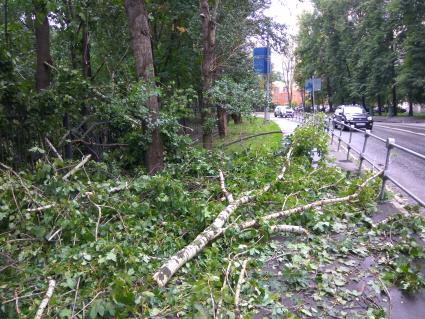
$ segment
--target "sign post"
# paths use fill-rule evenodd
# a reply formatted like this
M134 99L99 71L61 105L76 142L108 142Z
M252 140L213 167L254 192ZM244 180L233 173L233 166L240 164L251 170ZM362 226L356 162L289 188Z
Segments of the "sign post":
M315 91L320 91L321 89L321 79L319 78L312 78L307 80L306 79L305 85L304 87L306 92L311 93L312 93L312 97L313 99L312 103L313 113L315 110Z
M264 111L264 118L265 122L269 121L269 112L268 114L270 99L270 78L271 64L270 66L271 60L271 51L269 47L262 47L258 48L254 48L253 57L254 55L254 68L255 72L264 76L265 78L266 103Z

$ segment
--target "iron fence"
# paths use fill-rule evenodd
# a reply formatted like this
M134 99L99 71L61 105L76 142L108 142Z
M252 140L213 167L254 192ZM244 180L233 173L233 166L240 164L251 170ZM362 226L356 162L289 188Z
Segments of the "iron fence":
M348 125L342 122L337 121L329 116L325 121L325 130L329 133L332 145L335 138L338 141L337 148L339 152L342 143L346 145L347 153L347 160L348 160L351 152L357 153L359 157L358 170L360 172L365 161L371 165L373 169L379 169L370 158L366 157L366 151L369 144L368 142L370 138L377 140L384 145L386 149L385 160L382 177L382 181L379 195L381 200L383 200L385 195L385 186L388 180L390 181L423 207L425 207L425 201L421 199L406 186L389 173L390 165L391 163L390 158L392 150L396 149L411 155L425 161L425 155L421 154L396 143L395 138L390 138L384 139L376 135L372 134L370 130L363 130L355 128L353 125ZM294 120L301 123L305 123L307 120L312 119L315 121L315 117L310 113L303 113L299 112L294 115ZM363 141L361 150L354 147L352 140L353 132L360 132L363 136ZM343 140L342 133L345 128L349 130L348 142Z

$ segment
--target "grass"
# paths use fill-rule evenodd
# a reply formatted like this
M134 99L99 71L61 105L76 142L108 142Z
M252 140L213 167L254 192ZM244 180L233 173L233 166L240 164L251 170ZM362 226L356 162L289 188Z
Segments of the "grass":
M282 134L273 134L260 136L233 144L227 147L223 146L225 145L243 138L246 137L261 133L271 132L280 130L279 126L275 123L271 121L265 124L262 118L251 117L249 118L244 118L243 124L234 124L233 122L229 122L228 131L228 135L224 138L217 139L214 147L221 148L225 147L226 152L237 152L248 148L257 149L264 147L272 148L279 147L282 139Z

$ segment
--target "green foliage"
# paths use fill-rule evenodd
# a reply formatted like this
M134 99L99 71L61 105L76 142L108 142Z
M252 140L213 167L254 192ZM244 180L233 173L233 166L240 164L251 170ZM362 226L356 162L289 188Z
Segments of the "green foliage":
M313 151L316 151L322 156L326 155L328 151L328 137L324 130L324 118L323 114L319 114L309 120L307 124L299 127L295 130L294 134L291 136L294 153L295 156L303 157L307 158L311 160Z
M425 54L423 41L425 28L422 23L425 12L424 4L420 1L413 2L397 0L388 1L378 0L344 1L316 0L312 2L316 11L302 15L301 19L297 50L296 81L301 88L305 80L313 76L322 78L323 84L322 91L318 96L324 96L330 104L344 104L363 101L368 105L389 101L389 108L394 111L393 101L407 100L413 102L425 102L423 62ZM395 85L397 90L395 97L392 89Z

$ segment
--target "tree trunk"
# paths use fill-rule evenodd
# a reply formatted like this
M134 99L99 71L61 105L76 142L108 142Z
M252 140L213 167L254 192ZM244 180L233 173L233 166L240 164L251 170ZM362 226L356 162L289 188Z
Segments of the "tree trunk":
M215 0L210 12L208 0L200 0L200 12L202 20L202 31L203 53L202 66L201 68L203 97L201 103L202 108L203 136L203 147L207 149L212 149L212 130L209 122L212 116L211 111L211 103L209 100L207 92L209 91L212 85L214 71L213 71L215 56L216 32L216 24L215 20L219 4L219 0Z
M413 103L411 98L410 97L408 102L409 104L409 110L408 114L409 116L413 116Z
M221 106L219 106L221 105L217 106L217 112L218 124L218 128L219 136L223 138L227 135L227 113L225 109Z
M148 15L145 6L144 0L125 0L125 7L132 39L132 45L136 66L137 77L146 81L151 88L151 92L155 92L155 79L151 41L150 31L148 21ZM157 124L159 117L159 104L157 96L153 94L147 100L146 105L149 111L149 123L145 123L145 129L152 125L151 132L151 141L148 145L145 154L145 165L149 174L153 174L158 171L163 169L164 165L163 158L163 146L160 134L160 130Z
M397 114L397 93L396 86L397 85L393 84L392 91L392 105L391 110L389 116L396 116Z
M381 96L379 93L377 97L378 109L378 114L381 115L382 115L382 105Z
M49 24L46 12L37 12L36 17L35 25L36 47L36 53L37 59L35 79L36 81L36 87L37 91L45 89L50 85L51 70L49 66L45 62L52 65L52 60L50 54Z
M89 32L87 29L87 22L83 22L83 28L82 35L83 33L82 42L82 56L83 74L85 78L90 79L91 79L92 75L91 61L90 54L90 47L89 38L90 40Z
M241 114L240 114L235 113L231 114L231 116L234 122L234 124L242 124L243 120L242 122L242 118Z
M330 84L330 79L331 78L327 77L327 90L328 98L329 108L329 112L332 112L333 111L332 94L332 88Z

